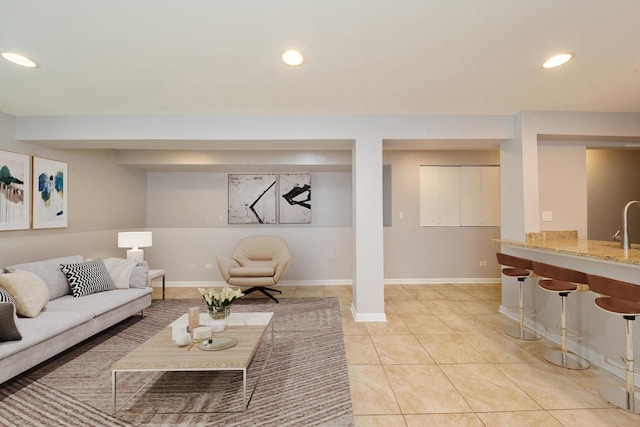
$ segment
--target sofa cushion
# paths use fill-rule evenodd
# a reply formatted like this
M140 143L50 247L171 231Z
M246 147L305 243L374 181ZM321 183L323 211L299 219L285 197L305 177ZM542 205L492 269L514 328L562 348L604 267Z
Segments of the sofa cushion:
M93 261L71 264L61 264L61 269L67 278L68 283L72 291L74 297L79 297L109 290L114 290L115 286L105 266L103 260L99 259Z
M131 289L120 289L88 295L81 298L75 298L70 295L59 298L50 302L47 308L47 312L67 312L84 311L90 313L94 318L105 314L127 304L136 299L143 297L151 292L151 288L139 289Z
M84 261L83 256L78 255L55 258L34 262L19 264L7 267L8 270L13 271L17 269L28 271L33 273L40 277L49 289L50 299L54 299L71 293L67 280L60 268L60 264L79 263Z
M32 357L28 354L34 346L40 343L45 342L58 335L63 334L72 328L84 325L90 326L90 322L92 318L91 313L84 311L60 312L51 312L47 309L38 316L34 318L19 318L18 323L22 336L22 340L3 342L0 346L0 359L4 358L13 354L26 350L25 358ZM70 343L70 345L77 343L77 341Z
M0 286L8 292L14 300L18 314L27 317L36 317L47 304L49 300L49 289L39 276L28 271L20 270L6 273L0 275Z
M8 341L21 340L22 337L17 326L17 320L14 303L9 302L0 302L0 342Z

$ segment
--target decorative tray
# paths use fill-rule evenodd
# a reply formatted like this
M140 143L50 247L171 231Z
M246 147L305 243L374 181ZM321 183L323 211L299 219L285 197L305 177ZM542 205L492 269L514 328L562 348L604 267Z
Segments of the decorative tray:
M207 351L218 351L228 349L234 347L238 342L237 338L229 337L214 337L203 340L197 347L201 349Z

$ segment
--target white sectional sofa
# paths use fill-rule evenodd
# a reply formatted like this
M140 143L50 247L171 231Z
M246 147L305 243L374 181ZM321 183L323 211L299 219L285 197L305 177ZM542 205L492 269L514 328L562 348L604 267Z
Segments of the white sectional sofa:
M0 342L0 384L92 336L97 333L135 314L142 314L143 309L151 305L151 288L147 287L148 266L140 265L130 270L129 286L118 289L97 292L75 298L65 275L61 270L60 264L84 263L83 256L72 256L10 266L2 270L6 274L18 271L26 271L34 274L43 280L49 291L49 298L45 308L34 317L17 317L17 327L23 339Z

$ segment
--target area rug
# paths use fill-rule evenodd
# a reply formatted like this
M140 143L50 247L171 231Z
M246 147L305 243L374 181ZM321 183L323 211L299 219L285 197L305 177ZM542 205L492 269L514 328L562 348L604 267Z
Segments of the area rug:
M265 364L265 353L259 350L249 370L249 391L256 387L246 412L203 413L203 411L242 411L241 373L129 373L118 375L118 415L112 415L111 365L193 306L205 307L201 300L154 300L144 317L134 316L28 372L2 384L0 391L0 426L153 426L170 425L193 426L353 426L353 417L338 300L334 298L282 298L279 304L260 299L245 299L234 305L234 311L273 311L275 345Z

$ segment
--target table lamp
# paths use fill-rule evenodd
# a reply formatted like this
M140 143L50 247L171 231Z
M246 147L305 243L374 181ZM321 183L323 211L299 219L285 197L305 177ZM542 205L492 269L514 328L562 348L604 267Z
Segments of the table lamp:
M132 248L127 251L127 259L142 262L144 259L144 251L139 248L152 246L152 232L140 231L135 232L118 232L118 248Z

